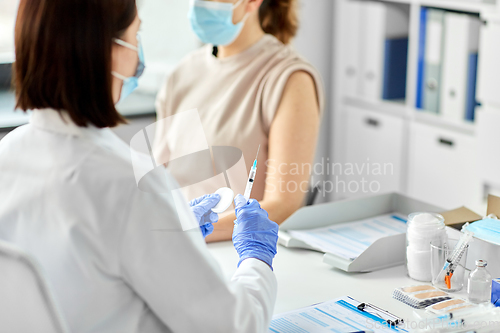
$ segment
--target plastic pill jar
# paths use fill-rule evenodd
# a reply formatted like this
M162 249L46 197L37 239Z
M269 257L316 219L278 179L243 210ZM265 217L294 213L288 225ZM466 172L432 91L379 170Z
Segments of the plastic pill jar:
M406 266L409 277L415 280L426 282L431 282L432 278L431 267L431 248L430 243L437 244L443 244L446 240L446 233L444 219L440 214L424 212L416 212L408 216L406 240Z

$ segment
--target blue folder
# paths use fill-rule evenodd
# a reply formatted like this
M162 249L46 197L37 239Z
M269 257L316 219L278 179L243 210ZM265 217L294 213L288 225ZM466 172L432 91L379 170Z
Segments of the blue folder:
M417 81L416 102L416 108L421 109L423 108L423 98L424 88L425 58L426 31L427 17L427 10L426 6L421 8L420 17L419 42L418 55Z
M478 60L478 53L471 53L469 56L468 67L467 90L466 110L465 115L465 119L470 121L474 121L475 115L475 107L477 106L476 95L477 68Z
M384 73L383 74L383 89L382 98L386 100L400 99L404 99L406 95L406 80L407 66L408 44L408 38L393 39L386 39L385 44Z

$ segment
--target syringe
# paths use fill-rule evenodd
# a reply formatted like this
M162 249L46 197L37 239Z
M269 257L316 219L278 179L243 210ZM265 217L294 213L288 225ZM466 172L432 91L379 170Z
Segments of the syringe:
M448 288L451 289L451 279L456 268L460 260L468 246L469 243L474 233L464 228L462 228L463 233L452 252L446 259L443 269L441 273L438 277L438 279L443 278L440 276L444 275L444 280Z
M256 157L250 170L249 175L244 194L244 196L248 203L248 201L249 201L252 189L256 174L257 166L257 160L258 154L260 150L260 146L259 144Z

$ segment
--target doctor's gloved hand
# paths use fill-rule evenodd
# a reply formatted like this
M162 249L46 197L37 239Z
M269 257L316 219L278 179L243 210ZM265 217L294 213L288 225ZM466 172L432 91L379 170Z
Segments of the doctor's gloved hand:
M214 228L212 224L218 222L218 215L210 209L214 208L220 200L220 194L208 194L192 200L189 204L194 215L200 226L203 237L207 236L213 232Z
M278 229L278 224L270 220L266 211L260 207L259 202L251 198L249 202L241 195L237 195L234 200L236 209L235 208L236 218L232 237L234 246L240 258L238 265L244 260L248 258L256 258L268 264L272 270L272 262L277 251Z

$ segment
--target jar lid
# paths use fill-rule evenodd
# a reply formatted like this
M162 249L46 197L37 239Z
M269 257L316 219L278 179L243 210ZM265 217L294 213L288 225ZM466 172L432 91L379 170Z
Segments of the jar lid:
M431 228L440 227L444 228L444 218L441 214L426 212L415 212L408 215L408 221L409 227L426 228Z

